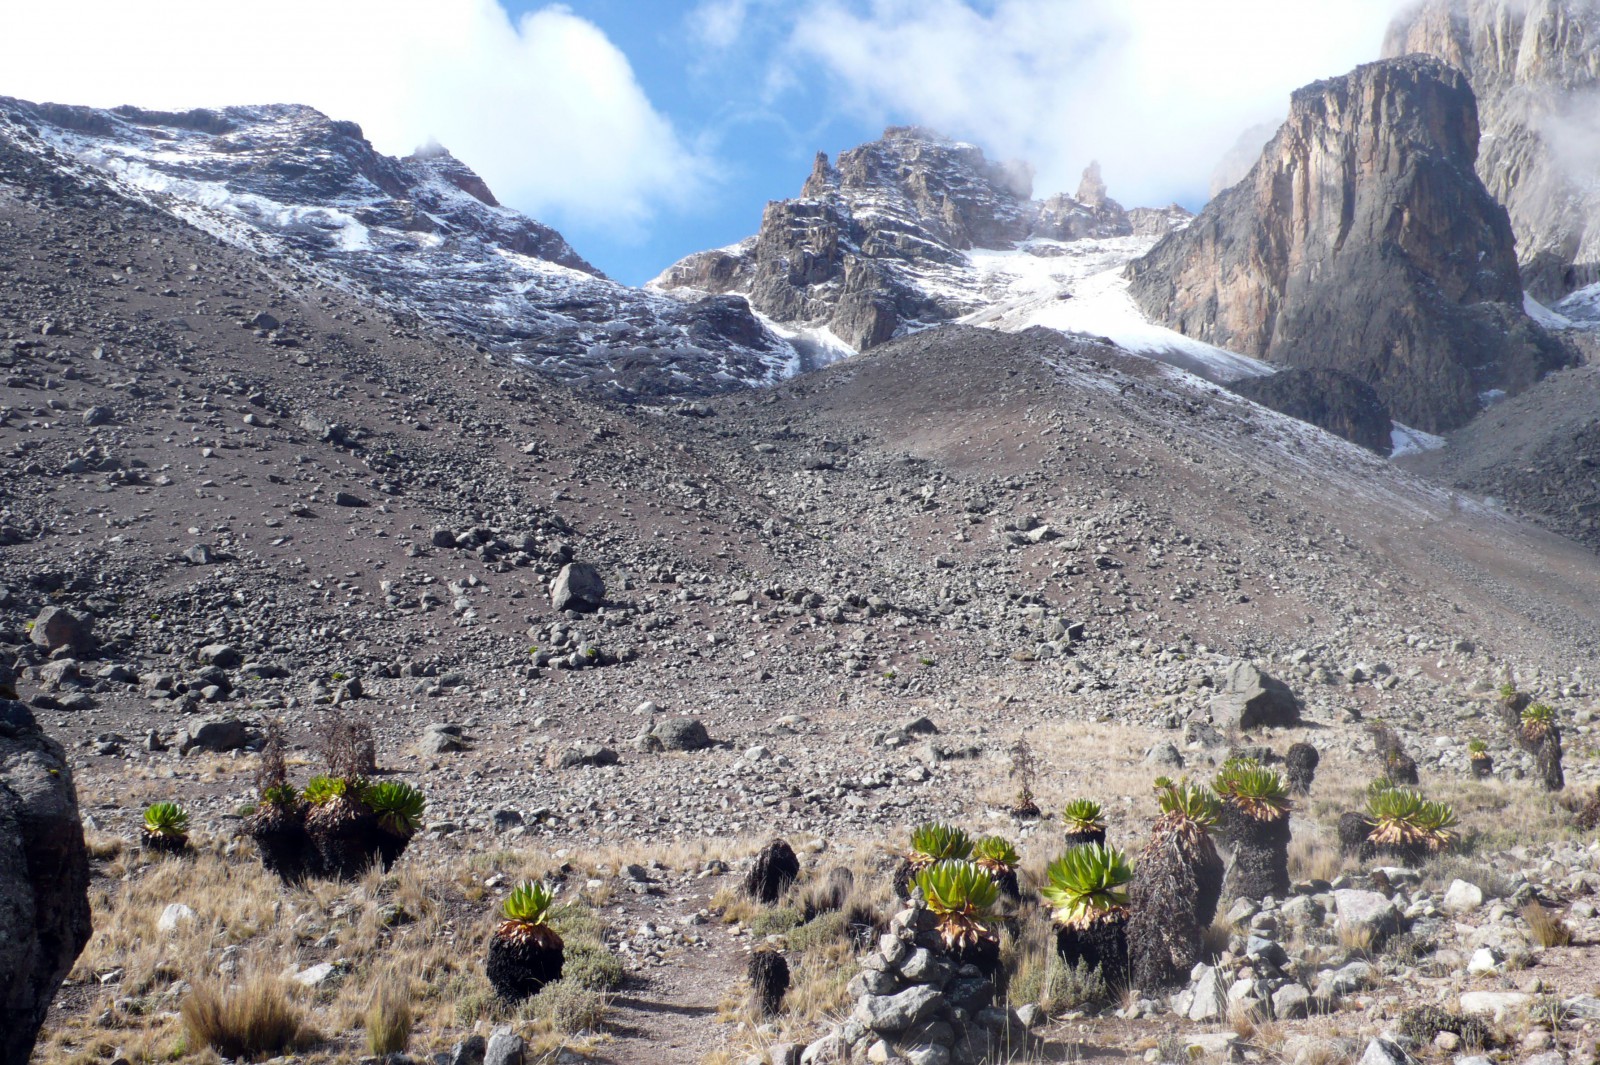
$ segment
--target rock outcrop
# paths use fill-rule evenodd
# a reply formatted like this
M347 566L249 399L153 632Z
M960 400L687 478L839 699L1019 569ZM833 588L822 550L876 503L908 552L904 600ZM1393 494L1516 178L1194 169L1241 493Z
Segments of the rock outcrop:
M1244 378L1229 384L1231 390L1271 409L1322 428L1380 454L1387 455L1392 447L1392 417L1373 387L1348 373L1337 370L1306 368L1287 368L1275 374Z
M1600 164L1600 8L1590 0L1424 0L1397 17L1386 36L1385 57L1426 52L1465 72L1477 97L1485 144L1476 169L1489 191L1508 209L1525 286L1536 297L1553 303L1580 287L1600 283Z
M61 747L42 732L29 709L20 702L0 701L0 1065L25 1065L54 994L88 940L91 930L88 860L71 771Z
M1166 238L1128 269L1133 297L1149 316L1194 338L1283 365L1343 371L1371 385L1397 420L1434 433L1456 428L1480 410L1485 392L1518 392L1570 358L1570 353L1525 315L1509 221L1473 171L1480 136L1472 91L1463 74L1434 57L1414 56L1366 65L1343 77L1316 83L1294 93L1289 117L1247 178L1218 196L1189 227Z
M980 149L917 127L892 127L878 140L841 153L836 164L820 152L798 199L771 202L765 210L759 234L729 247L695 254L673 265L651 284L665 290L744 294L758 311L782 323L829 331L854 350L865 350L917 328L948 321L987 306L994 298L969 266L972 249L1009 249L1029 240L1070 241L1163 233L1189 216L1179 208L1125 210L1109 196L1098 165L1088 167L1076 196L1057 194L1041 201L1032 200L1033 173L1026 164L992 162Z

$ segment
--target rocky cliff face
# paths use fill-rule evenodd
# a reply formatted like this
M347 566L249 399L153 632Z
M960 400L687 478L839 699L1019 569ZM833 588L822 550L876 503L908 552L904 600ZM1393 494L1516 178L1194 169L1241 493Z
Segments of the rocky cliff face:
M1350 374L1335 370L1304 368L1288 368L1273 374L1243 378L1228 385L1234 392L1281 413L1315 425L1380 454L1387 455L1392 447L1392 417L1373 388Z
M88 860L71 771L61 747L44 734L26 705L0 697L0 1064L27 1065L36 1036L57 989L91 935L91 918L87 892L89 880Z
M994 164L974 145L953 142L920 127L895 127L877 141L841 153L836 164L820 153L798 199L769 203L757 235L731 247L699 253L674 264L652 284L665 290L747 294L754 308L782 323L827 330L854 350L864 350L921 327L951 320L985 307L996 300L971 268L969 253L975 249L1011 249L1034 241L1060 242L1162 234L1188 217L1179 209L1126 211L1109 196L1097 164L1087 170L1076 196L1058 194L1041 201L1032 200L1032 170L1023 164Z
M1526 288L1539 298L1553 303L1578 288L1600 283L1600 5L1590 0L1425 0L1395 19L1383 46L1386 58L1416 52L1437 56L1466 74L1476 94L1485 139L1476 170L1491 193L1507 207L1518 242L1518 256Z
M1414 56L1362 66L1347 76L1313 84L1294 93L1289 117L1246 179L1219 195L1189 228L1168 237L1129 267L1130 293L1148 315L1192 337L1279 364L1340 370L1368 383L1401 422L1435 433L1461 425L1481 408L1484 393L1517 392L1569 358L1568 351L1525 316L1510 224L1473 171L1480 133L1471 89L1463 75L1434 57Z
M786 341L762 325L739 296L720 296L683 300L614 283L585 262L556 230L500 205L482 178L439 146L432 146L402 160L377 153L354 124L333 120L308 107L283 105L181 113L39 105L0 97L0 138L74 178L95 180L130 198L151 204L209 233L326 284L352 288L476 343L483 353L570 381L586 382L631 395L701 394L747 383L769 382L797 368L797 355Z

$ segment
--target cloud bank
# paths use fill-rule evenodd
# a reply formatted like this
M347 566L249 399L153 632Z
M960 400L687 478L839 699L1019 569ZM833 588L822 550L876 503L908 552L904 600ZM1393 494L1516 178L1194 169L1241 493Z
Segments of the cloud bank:
M127 104L164 109L284 102L307 103L336 118L358 121L380 151L402 155L434 139L479 172L502 200L534 215L625 232L645 224L659 208L685 202L700 188L709 171L642 91L627 59L596 26L556 4L513 21L495 0L165 0L152 4L104 0L12 4L4 19L9 55L0 70L0 93L27 99L102 106Z
M1036 194L1073 190L1080 170L1093 158L1102 161L1112 194L1127 204L1206 199L1211 170L1247 127L1286 116L1290 91L1313 80L1342 73L1379 55L1384 31L1400 0L1230 0L1226 3L1198 3L1193 0L814 0L796 16L787 51L794 79L823 78L836 105L873 120L909 119L979 143L997 155L1028 159L1039 171Z

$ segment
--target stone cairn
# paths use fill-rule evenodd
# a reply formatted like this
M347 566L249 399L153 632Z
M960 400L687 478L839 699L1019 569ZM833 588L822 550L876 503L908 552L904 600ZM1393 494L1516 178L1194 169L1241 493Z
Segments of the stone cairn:
M994 1002L996 984L975 965L959 965L946 950L936 927L937 917L924 907L915 890L908 908L894 915L876 947L862 957L861 970L847 986L855 1005L849 1017L832 1032L807 1047L800 1061L820 1065L837 1062L905 1062L914 1065L974 1065L992 1058L1005 1060L1026 1048L1029 1028L1018 1013Z

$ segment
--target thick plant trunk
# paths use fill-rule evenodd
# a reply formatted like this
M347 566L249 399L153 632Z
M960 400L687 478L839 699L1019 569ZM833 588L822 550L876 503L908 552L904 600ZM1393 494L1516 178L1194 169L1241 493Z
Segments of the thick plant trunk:
M1270 895L1281 899L1287 897L1290 885L1287 864L1287 854L1290 835L1289 817L1285 814L1277 818L1261 821L1246 817L1236 817L1234 825L1234 859L1225 881L1225 888L1231 896L1258 899Z
M765 1019L775 1016L780 1012L783 998L790 986L790 968L782 955L772 951L758 951L751 956L748 966L748 974L752 988L753 1003L757 1014Z
M1319 752L1309 743L1300 742L1292 745L1287 752L1285 758L1285 766L1287 782L1292 793L1301 796L1308 795L1320 760Z
M1214 917L1224 878L1224 865L1209 837L1190 839L1176 833L1158 834L1141 852L1130 888L1130 915L1127 927L1128 949L1133 985L1143 991L1183 984L1200 956L1203 933Z
M380 825L376 838L379 854L385 871L388 871L407 849L411 840L411 835L398 835L383 829Z
M1106 831L1102 828L1082 832L1066 831L1064 835L1065 846L1069 849L1092 844L1104 845L1106 838Z
M1545 790L1549 792L1557 792L1564 789L1565 783L1562 765L1563 754L1561 737L1558 729L1551 728L1538 749L1537 760L1541 781Z
M374 816L362 807L343 799L335 799L315 808L308 814L306 827L318 854L320 870L324 875L340 879L358 879L366 874L373 862L381 857L381 831Z
M508 942L498 937L491 938L485 974L500 997L512 1000L519 1000L535 994L548 984L560 979L564 965L564 950L563 946L547 947L532 943L518 943Z
M1338 835L1342 854L1350 855L1363 855L1364 851L1371 851L1368 841L1373 825L1363 814L1356 812L1347 812L1340 817L1338 824Z
M304 825L304 811L263 806L247 821L248 831L257 847L264 867L287 883L294 883L318 872L319 858Z
M1057 952L1066 966L1073 967L1081 960L1092 969L1098 967L1107 985L1114 994L1129 985L1127 925L1128 917L1124 914L1100 918L1085 929L1067 927L1059 928L1057 934Z
M791 847L782 839L775 839L759 852L744 882L744 890L747 895L767 904L774 903L798 877L800 869L799 861Z
M164 854L181 854L187 851L189 847L188 837L184 835L178 836L161 833L143 832L142 837L142 845L145 849Z

